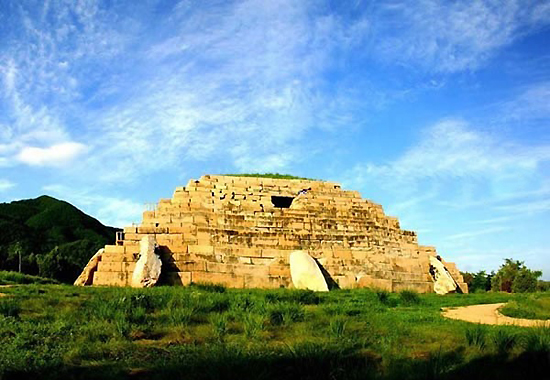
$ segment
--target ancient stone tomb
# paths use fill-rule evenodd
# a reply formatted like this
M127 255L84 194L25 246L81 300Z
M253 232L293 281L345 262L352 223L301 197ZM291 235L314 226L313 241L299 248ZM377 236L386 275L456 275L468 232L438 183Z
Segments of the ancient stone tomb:
M177 285L203 282L224 284L229 287L250 288L308 287L307 283L291 276L291 254L297 250L295 262L307 262L308 255L316 262L329 288L338 286L343 288L372 287L393 291L408 289L424 292L468 291L455 265L440 259L433 247L419 246L415 232L401 230L397 219L385 215L381 206L361 197L357 191L342 190L340 185L332 182L206 175L197 180L192 180L184 187L177 188L171 199L161 199L153 211L144 211L142 224L125 228L115 245L109 245L95 255L75 284L84 285L149 286L156 282ZM148 264L139 264L139 273L135 273L137 261L146 254ZM157 263L151 253L151 243L156 243L155 252L161 260ZM151 275L150 266L161 273L159 279ZM316 290L324 288L314 273ZM295 267L292 272L304 277L303 270Z

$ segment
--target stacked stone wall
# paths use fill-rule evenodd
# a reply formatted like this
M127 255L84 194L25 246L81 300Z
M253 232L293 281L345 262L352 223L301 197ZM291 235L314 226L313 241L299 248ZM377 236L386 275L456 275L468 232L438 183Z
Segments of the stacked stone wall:
M393 291L412 289L422 292L433 292L433 282L429 272L429 257L437 254L433 247L418 246L415 232L402 230L397 219L385 215L382 206L362 198L358 192L342 190L339 184L330 182L221 176L204 176L197 180L192 180L184 187L177 188L171 199L161 199L154 210L144 212L142 224L124 228L124 239L116 245L106 246L93 279L93 285L129 286L139 251L139 241L144 236L155 235L163 264L161 282L182 285L199 282L221 283L229 287L248 288L268 288L291 287L289 256L293 250L305 250L317 261L340 287L375 287ZM272 202L272 196L294 198L289 208L278 208ZM458 283L465 289L461 275L452 263L448 263L447 268Z

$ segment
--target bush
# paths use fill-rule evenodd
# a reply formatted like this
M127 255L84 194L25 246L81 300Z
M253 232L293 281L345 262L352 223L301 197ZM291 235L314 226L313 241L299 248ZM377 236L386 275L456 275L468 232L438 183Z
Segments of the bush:
M511 259L505 259L505 263L500 267L498 271L491 280L491 290L510 292L532 292L536 290L537 280L543 273L539 271L533 271L527 268L524 264L524 262L518 261Z
M393 307L397 306L398 302L396 298L389 292L385 290L376 290L376 295L379 301L383 304L389 307Z
M417 292L410 290L404 290L399 293L402 303L406 305L414 305L420 303L420 298Z

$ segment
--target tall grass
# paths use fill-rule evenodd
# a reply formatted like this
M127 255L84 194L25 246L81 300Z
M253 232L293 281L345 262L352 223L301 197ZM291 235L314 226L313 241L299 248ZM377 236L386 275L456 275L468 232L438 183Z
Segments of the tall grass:
M515 332L505 329L500 328L496 328L493 332L491 336L492 341L498 353L501 355L505 354L511 351L516 345L518 340L518 336Z
M522 355L546 356L549 340L547 330L525 329L510 327L496 329L471 325L465 329L465 323L443 319L440 315L440 307L510 299L515 296L499 294L435 296L419 294L407 295L364 289L350 290L342 289L322 294L293 290L219 289L197 286L175 288L163 287L147 289L85 288L54 285L30 285L3 289L9 296L1 299L0 329L0 377L8 379L35 377L45 378L60 377L86 379L104 377L111 373L117 378L133 377L132 370L139 368L144 378L155 378L234 379L260 378L267 379L294 378L326 379L365 378L462 378L452 372L460 368L478 369L475 363L489 357L502 364ZM512 355L495 356L487 347Z
M523 343L524 347L527 352L539 352L550 353L550 327L540 327L530 328L523 338Z
M344 336L346 329L347 324L347 320L341 317L337 317L337 318L331 320L330 323L330 332L332 337L337 338L341 338Z
M482 350L486 347L487 327L480 324L478 324L471 327L467 327L465 331L465 335L466 341L469 346L473 346L478 348L478 349Z
M228 318L226 314L214 314L210 316L210 323L211 323L214 335L218 341L222 342L227 334L228 330Z
M0 298L0 316L9 317L15 317L15 318L19 317L21 310L20 302L14 299L9 298L7 297L3 297L5 298Z

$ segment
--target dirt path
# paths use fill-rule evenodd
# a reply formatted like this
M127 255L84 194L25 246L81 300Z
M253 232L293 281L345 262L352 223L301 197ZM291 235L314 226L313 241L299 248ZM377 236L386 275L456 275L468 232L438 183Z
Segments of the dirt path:
M442 315L448 318L467 321L468 322L495 325L512 325L525 327L550 326L550 321L514 318L502 315L499 310L506 303L498 303L494 304L488 304L467 306L461 307L443 308Z

